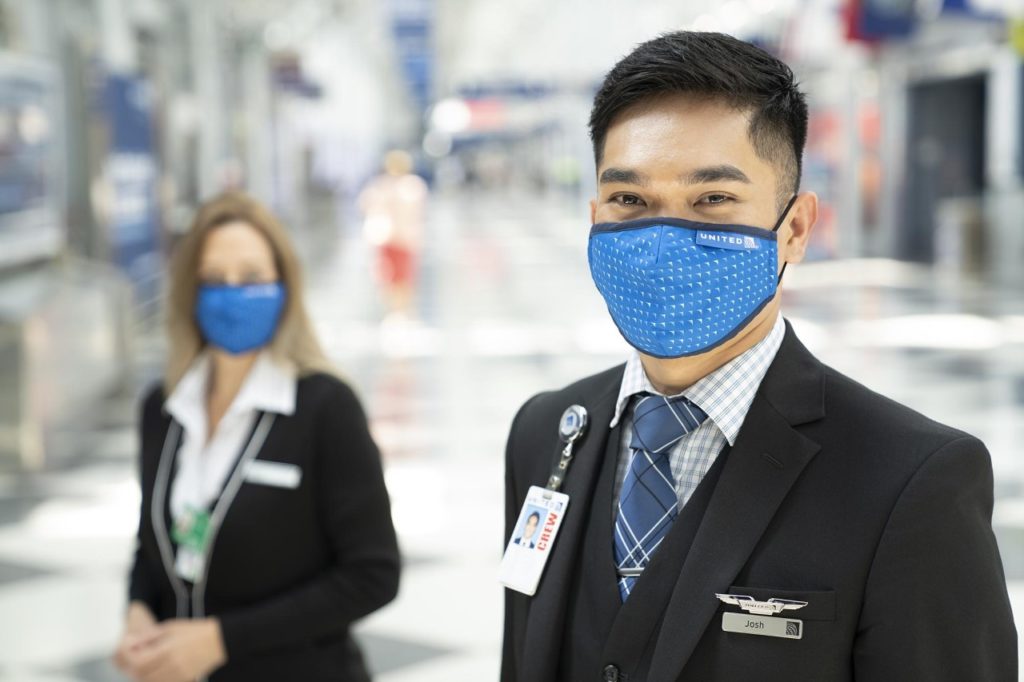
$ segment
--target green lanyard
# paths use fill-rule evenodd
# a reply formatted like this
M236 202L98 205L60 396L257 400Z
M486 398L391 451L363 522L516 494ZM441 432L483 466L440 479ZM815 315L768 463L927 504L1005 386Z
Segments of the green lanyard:
M172 539L181 547L186 548L197 555L204 555L209 541L210 521L211 515L209 511L197 509L186 505L185 513L174 525L172 532Z

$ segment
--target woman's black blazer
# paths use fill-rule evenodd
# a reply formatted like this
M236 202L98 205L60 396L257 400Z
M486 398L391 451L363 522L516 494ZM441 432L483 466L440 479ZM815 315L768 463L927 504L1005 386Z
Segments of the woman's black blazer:
M295 412L292 416L261 414L213 510L212 533L205 577L186 584L173 573L174 547L167 530L172 526L167 502L182 430L163 409L165 395L159 386L144 398L141 423L141 478L142 500L138 544L130 579L130 599L145 602L159 619L214 616L220 619L228 657L226 665L211 675L211 682L250 682L291 680L343 682L369 680L362 656L349 634L350 624L393 600L398 590L400 561L379 452L369 433L365 414L353 391L343 382L323 373L298 379ZM290 488L247 480L244 469L251 458L294 465L302 471L297 487Z

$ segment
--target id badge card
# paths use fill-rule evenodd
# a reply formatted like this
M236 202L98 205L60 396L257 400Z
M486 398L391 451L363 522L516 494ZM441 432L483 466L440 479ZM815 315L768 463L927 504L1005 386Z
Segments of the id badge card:
M171 535L178 548L175 560L176 571L180 577L193 582L197 579L204 563L210 531L210 515L208 511L194 508L189 506L183 516L173 526Z
M568 495L538 486L531 486L517 521L499 569L499 582L511 589L530 596L535 594L568 505L569 499Z

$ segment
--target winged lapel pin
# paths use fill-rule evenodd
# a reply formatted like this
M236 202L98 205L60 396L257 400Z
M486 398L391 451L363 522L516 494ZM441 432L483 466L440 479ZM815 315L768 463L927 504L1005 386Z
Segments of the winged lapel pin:
M720 594L716 593L716 597L724 603L737 606L749 613L759 615L776 615L787 610L797 610L807 606L808 602L804 601L792 600L777 598L771 598L766 601L759 601L748 595Z

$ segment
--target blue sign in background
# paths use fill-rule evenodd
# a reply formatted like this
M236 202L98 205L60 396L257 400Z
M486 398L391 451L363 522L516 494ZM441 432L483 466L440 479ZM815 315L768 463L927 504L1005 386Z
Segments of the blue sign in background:
M881 40L906 38L916 31L924 21L934 19L934 14L922 9L916 0L848 0L852 13L853 28L857 38L868 40ZM994 13L979 11L970 0L942 0L937 12L938 16L966 18L990 21L1002 19Z
M60 213L60 191L63 168L58 164L56 154L59 127L56 112L56 77L49 65L37 60L0 52L0 269L48 258L59 253L64 243L65 235Z
M434 12L433 0L391 0L391 24L395 45L397 59L402 77L409 89L410 95L422 114L429 106L433 96L433 73L434 69L433 36Z
M152 100L148 84L139 76L111 73L106 79L103 101L110 137L107 176L111 191L109 243L113 262L125 271L138 287L157 275L152 271L159 246L157 188L157 169L152 124Z

